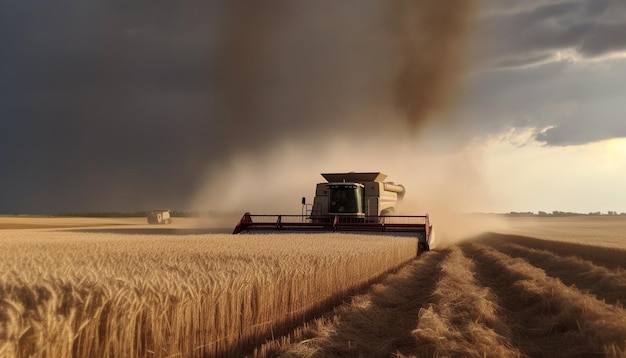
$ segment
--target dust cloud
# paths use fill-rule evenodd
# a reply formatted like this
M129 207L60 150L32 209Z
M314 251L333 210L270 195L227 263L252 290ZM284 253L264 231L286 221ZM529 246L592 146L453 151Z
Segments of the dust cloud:
M393 39L397 42L398 50L395 54L393 81L391 91L393 103L412 127L418 127L433 114L446 110L455 91L455 87L464 67L464 50L467 34L474 8L474 1L447 1L437 2L422 0L421 1L393 2L389 4L391 15L388 20L391 24Z
M222 26L215 101L227 140L221 140L217 158L208 166L204 182L190 206L195 209L228 212L301 213L300 197L312 200L316 183L324 181L319 173L335 171L381 171L408 189L401 212L408 214L430 213L436 226L455 226L448 214L484 208L488 200L481 185L479 153L467 148L450 149L461 130L447 127L446 116L454 106L458 85L462 79L468 41L471 34L474 6L472 0L435 2L425 0L406 2L355 1L324 3L295 3L283 0L260 4L252 3L243 6L236 2L225 5L225 19ZM441 228L437 228L439 239L458 236Z
M309 138L317 141L326 139L330 130L341 131L341 137L354 140L365 134L375 134L381 127L416 131L433 116L445 112L454 98L456 85L460 79L473 12L473 0L439 2L421 1L383 3L372 0L314 4L277 0L267 3L242 5L238 2L226 4L218 58L215 101L223 133L228 134L228 142L222 143L235 153L271 147L276 140Z

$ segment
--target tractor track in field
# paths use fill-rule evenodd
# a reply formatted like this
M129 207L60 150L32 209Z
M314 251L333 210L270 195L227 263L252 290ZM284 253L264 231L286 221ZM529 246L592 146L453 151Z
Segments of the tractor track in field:
M601 248L594 252L568 245L560 246L554 242L535 245L537 239L494 234L487 234L438 252L426 252L400 270L335 310L332 315L307 326L298 342L283 345L271 355L286 357L424 357L442 356L477 357L626 357L626 311L623 307L626 297L626 271L614 258L615 251L609 254L606 265L602 258L610 249Z

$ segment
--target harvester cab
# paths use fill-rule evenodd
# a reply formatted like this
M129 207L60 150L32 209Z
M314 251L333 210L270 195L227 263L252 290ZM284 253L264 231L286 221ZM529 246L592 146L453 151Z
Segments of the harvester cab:
M322 174L326 182L317 184L313 204L306 204L306 198L302 198L302 215L253 215L246 212L235 228L233 234L245 231L272 230L319 231L348 231L406 233L414 233L418 239L419 251L427 251L430 247L432 228L430 224L428 215L414 216L396 215L398 201L402 199L405 193L405 189L402 185L384 181L388 176L379 172L351 172L347 173L330 173Z
M363 185L359 183L337 183L333 184L328 184L327 187L329 201L328 204L328 213L338 215L345 215L364 216L363 193Z
M405 188L401 185L390 182L385 182L386 175L378 172L368 173L361 173L352 172L348 173L335 173L321 174L328 181L324 183L318 183L316 189L312 212L312 216L338 215L348 217L370 217L391 215L396 212L397 204L404 196Z

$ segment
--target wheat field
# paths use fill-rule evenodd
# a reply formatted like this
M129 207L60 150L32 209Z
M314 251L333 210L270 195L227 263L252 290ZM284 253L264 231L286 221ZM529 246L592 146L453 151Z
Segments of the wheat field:
M180 222L173 228L150 227L138 222L81 222L80 226L105 225L92 228L65 229L66 223L48 223L47 229L0 230L0 357L437 357L626 357L626 217L557 217L553 218L512 218L490 231L454 240L454 244L415 256L416 243L410 238L355 234L304 234L232 235L192 229Z
M353 291L413 258L418 248L413 238L344 234L233 235L227 234L182 234L174 229L166 231L146 227L129 233L120 228L79 230L35 229L0 231L0 357L142 357L239 356L248 349L338 303Z

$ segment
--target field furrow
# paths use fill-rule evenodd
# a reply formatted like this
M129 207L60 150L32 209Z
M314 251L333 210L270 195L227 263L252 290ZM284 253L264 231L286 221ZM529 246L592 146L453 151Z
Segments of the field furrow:
M549 276L557 278L562 281L565 285L574 286L581 290L585 291L610 304L624 305L626 301L626 271L622 269L610 269L597 265L590 261L582 259L576 256L562 256L548 250L541 250L517 244L501 242L497 243L491 239L490 246L497 245L498 250L510 256L524 259L532 265L541 269Z
M514 243L522 246L549 251L561 256L573 256L581 259L590 261L597 265L613 269L626 269L626 249L623 248L626 244L626 239L619 241L623 244L615 247L599 246L594 245L594 240L590 239L583 242L565 242L563 237L559 240L543 239L532 237L494 233L489 233L480 236L475 239L486 239L490 241ZM624 235L626 235L626 226L624 229Z
M369 293L354 298L350 304L346 304L336 311L334 318L320 323L308 332L306 339L283 349L282 357L414 357L456 356L471 357L518 357L522 355L509 340L510 330L503 320L491 289L480 285L474 278L474 262L465 256L460 249L453 247L440 253L431 252L423 255L397 275L388 278L384 283L372 287Z
M418 324L413 333L416 339L417 349L415 353L418 356L452 356L475 357L515 357L520 356L520 352L515 349L508 340L509 329L502 321L498 306L490 289L481 285L474 277L475 267L474 262L466 257L458 247L452 247L448 256L440 265L442 271L433 294L432 301L428 306L420 311Z
M558 357L624 356L626 329L626 311L620 307L610 305L589 294L565 285L557 278L550 277L541 269L532 265L524 259L511 257L490 246L474 243L461 244L462 251L476 262L476 276L483 285L490 287L498 298L497 302L502 308L501 313L511 331L510 341L525 355L533 357Z
M422 255L395 274L390 275L382 282L371 287L367 293L353 297L351 301L336 309L332 316L325 319L319 319L302 334L307 337L299 342L278 349L280 357L381 357L408 354L415 351L416 346L412 331L417 326L419 312L430 302L432 293L440 276L440 268L438 264L447 254L435 252L430 252Z

